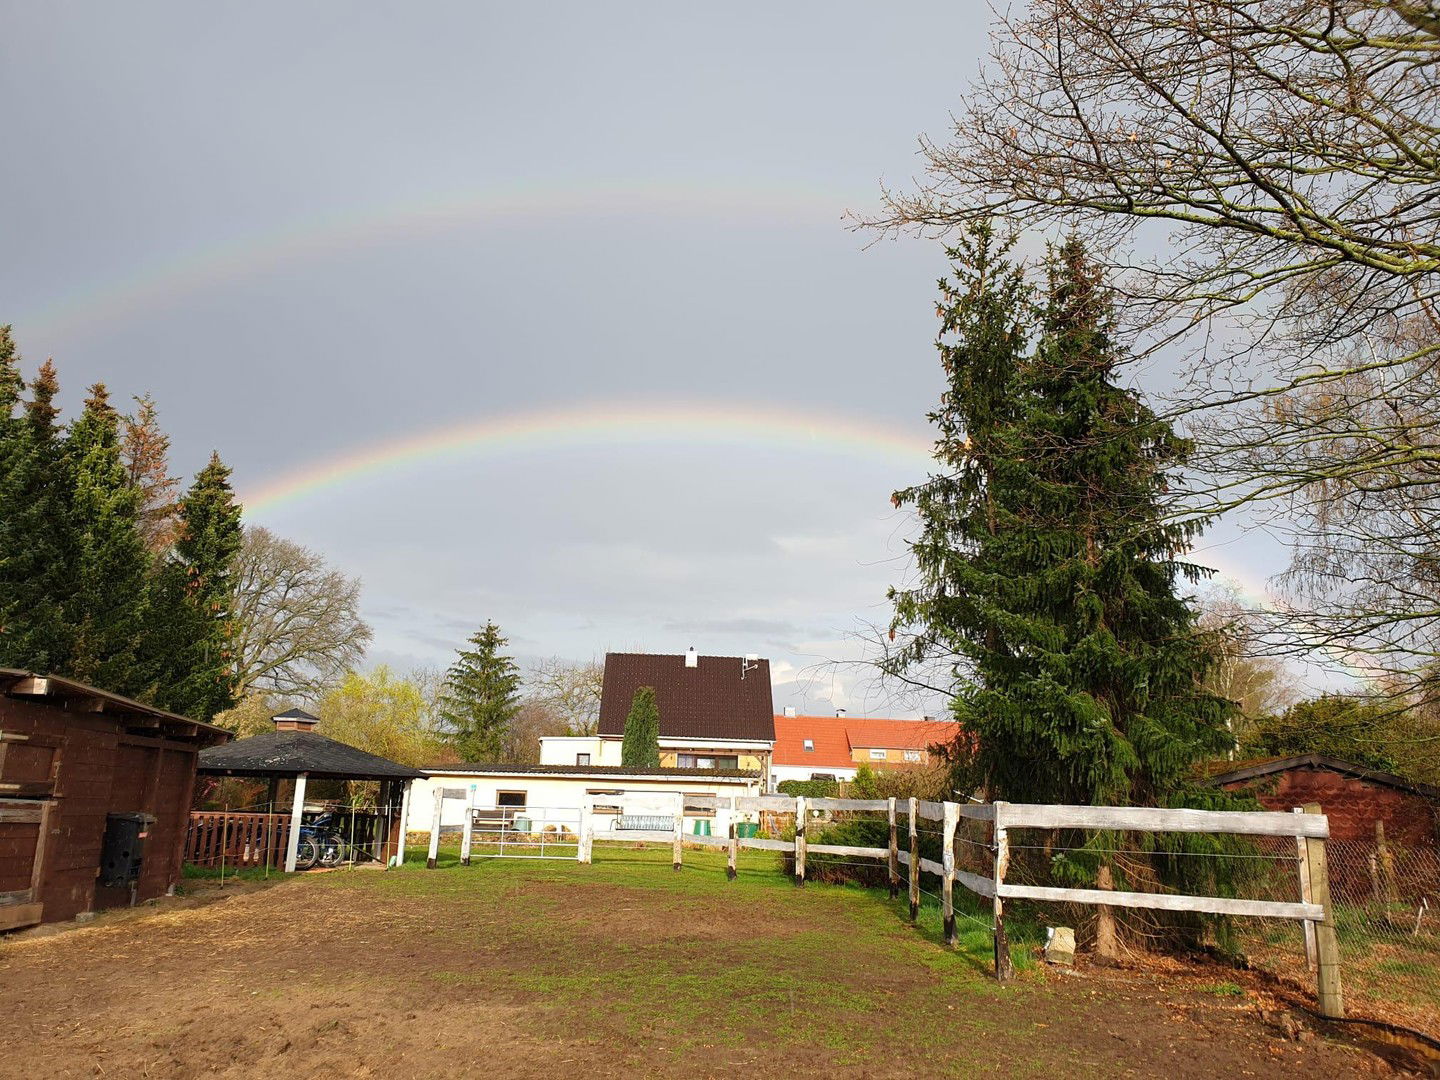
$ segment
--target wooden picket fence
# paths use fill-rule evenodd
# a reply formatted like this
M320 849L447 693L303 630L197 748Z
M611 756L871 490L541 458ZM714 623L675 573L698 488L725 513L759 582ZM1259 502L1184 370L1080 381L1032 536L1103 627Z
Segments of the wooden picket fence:
M184 862L209 867L225 866L237 868L263 867L267 864L274 869L283 866L290 829L290 815L247 812L191 812L184 850Z
M888 866L892 897L898 894L901 865L907 868L910 917L916 919L920 905L922 871L940 878L945 937L949 945L957 942L953 890L956 883L992 903L996 978L1005 979L1012 975L1003 915L1006 900L1029 900L1301 921L1304 926L1307 958L1316 975L1320 1013L1343 1018L1338 943L1330 896L1325 841L1329 834L1328 819L1313 805L1303 813L1211 811L1155 808L997 803L972 803L791 797L778 795L741 797L677 795L673 831L607 832L602 838L612 842L669 842L673 847L673 867L681 869L684 843L728 849L727 877L735 878L740 848L793 853L796 885L804 885L808 853L880 860ZM1189 833L1293 838L1297 846L1299 902L1027 885L1005 881L1010 865L1010 831L1023 829L1158 833ZM886 813L888 825L887 848L808 844L804 824L810 811ZM964 820L986 823L990 837L987 875L959 869L957 852L959 823ZM793 841L738 835L735 818L739 814L794 814L797 825ZM730 817L726 836L707 836L683 834L684 810L703 804ZM578 862L592 862L596 831L592 798L581 809ZM920 857L919 821L941 823L941 861ZM901 847L899 817L905 816L908 845ZM613 804L614 795L600 798Z

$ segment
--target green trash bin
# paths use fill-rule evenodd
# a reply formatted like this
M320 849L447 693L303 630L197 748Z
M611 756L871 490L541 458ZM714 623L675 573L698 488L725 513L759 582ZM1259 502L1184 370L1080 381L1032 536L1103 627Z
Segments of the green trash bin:
M694 827L693 834L699 836L712 836L711 823L710 819L704 818L694 820Z
M749 822L738 822L736 825L736 835L740 838L754 838L758 835L759 827L757 823Z

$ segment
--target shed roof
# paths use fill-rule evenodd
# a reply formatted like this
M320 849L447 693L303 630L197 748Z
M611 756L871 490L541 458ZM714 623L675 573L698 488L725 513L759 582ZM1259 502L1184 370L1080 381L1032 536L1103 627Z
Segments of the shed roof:
M153 706L61 676L39 674L22 669L0 668L0 695L46 702L63 711L83 711L122 718L152 727L158 733L172 736L197 738L206 742L218 742L232 739L234 734L223 728Z
M685 655L621 653L606 654L598 734L621 737L637 689L646 686L654 687L660 718L660 737L667 738L731 739L770 743L775 739L769 660L747 661L740 657L698 656L696 668L687 667Z
M1236 761L1219 761L1209 763L1203 767L1207 782L1215 786L1244 782L1295 769L1323 769L1416 794L1440 803L1440 788L1418 782L1342 759L1316 754L1308 754L1286 757L1270 757Z
M417 779L425 776L420 770L400 764L310 731L286 730L265 733L201 751L197 772L214 775L297 776L302 773L314 778L366 780Z

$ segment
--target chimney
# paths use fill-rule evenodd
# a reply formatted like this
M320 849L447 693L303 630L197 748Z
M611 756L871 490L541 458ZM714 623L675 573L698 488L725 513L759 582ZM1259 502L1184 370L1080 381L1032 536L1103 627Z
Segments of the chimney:
M688 650L685 656L685 666L688 668L698 668L698 654L692 645Z
M795 718L797 715L797 709L793 706L786 706L783 711L785 717L790 718Z
M837 708L835 711L835 716L838 718L844 718L847 714L847 710L844 708Z
M272 717L273 722L277 731L312 731L319 722L319 718L297 708Z
M926 722L935 722L935 716L927 714L922 716L922 720Z

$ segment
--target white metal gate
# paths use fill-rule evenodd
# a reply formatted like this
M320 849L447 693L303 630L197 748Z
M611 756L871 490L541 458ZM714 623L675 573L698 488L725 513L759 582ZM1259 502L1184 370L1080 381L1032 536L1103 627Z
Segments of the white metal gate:
M467 864L471 858L577 859L581 829L581 810L577 807L473 806L469 807L462 837L461 861Z

